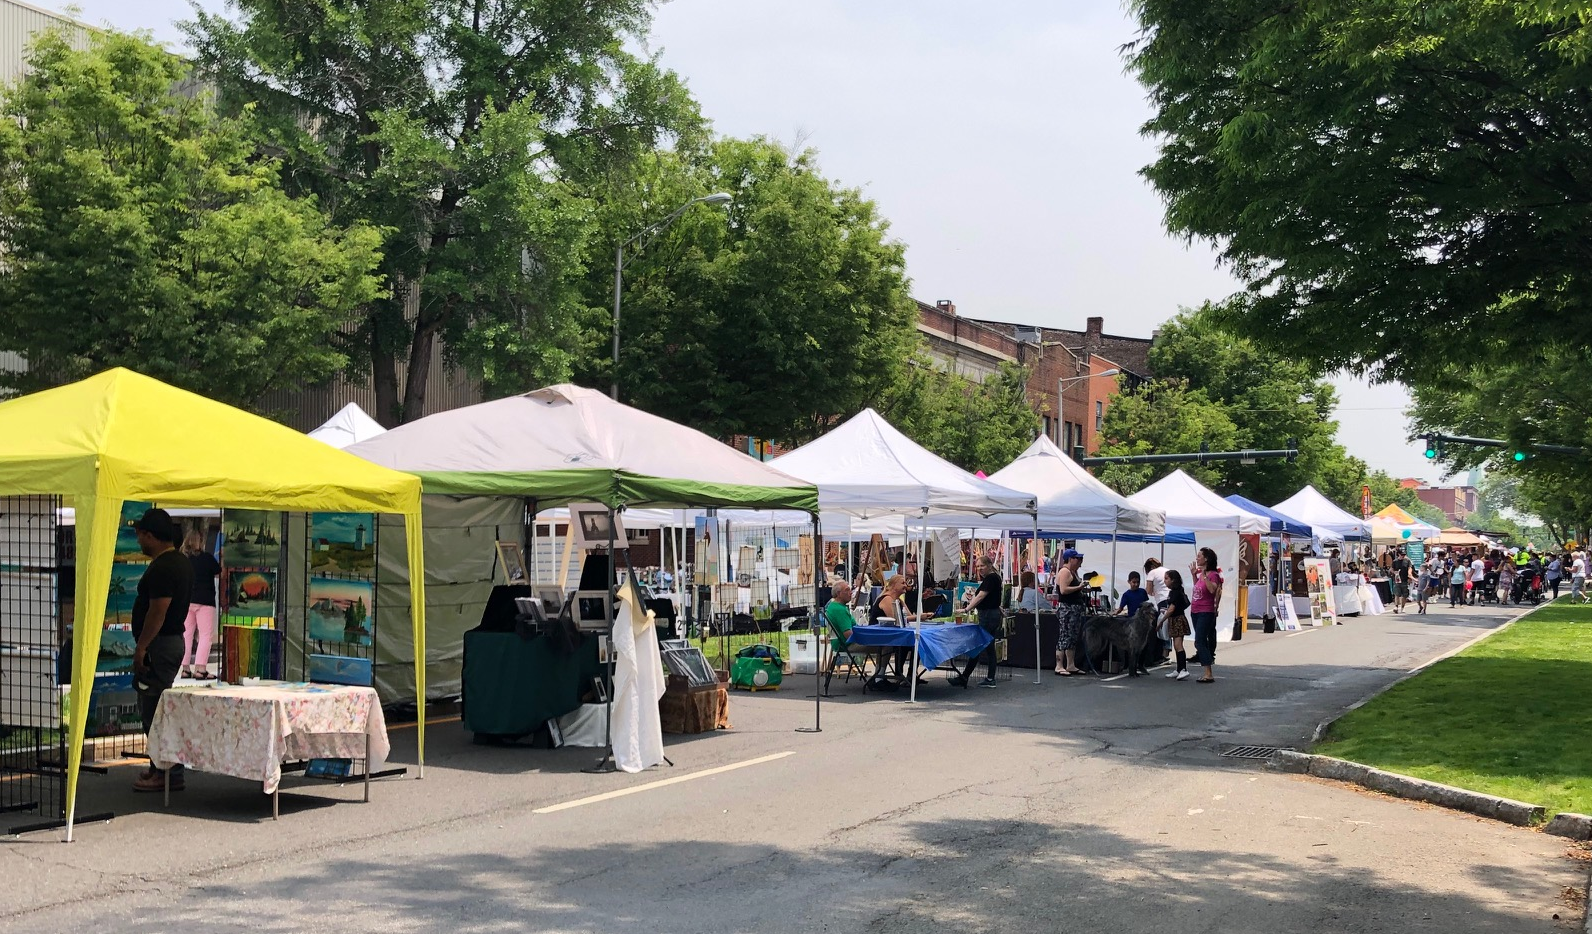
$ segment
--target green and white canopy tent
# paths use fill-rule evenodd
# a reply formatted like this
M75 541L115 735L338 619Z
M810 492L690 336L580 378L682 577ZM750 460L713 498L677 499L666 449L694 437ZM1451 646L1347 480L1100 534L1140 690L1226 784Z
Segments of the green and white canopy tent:
M569 503L600 503L614 509L733 507L818 512L818 491L812 484L789 476L698 431L611 400L601 392L562 383L520 395L435 414L348 447L347 451L379 465L397 465L422 479L429 594L427 685L433 698L458 694L461 686L462 634L477 625L493 584L496 560L494 540L523 540L526 515ZM391 613L401 610L405 600L400 549L384 550L378 598ZM386 702L413 699L414 688L399 657L378 658L377 686ZM382 535L403 535L396 527Z

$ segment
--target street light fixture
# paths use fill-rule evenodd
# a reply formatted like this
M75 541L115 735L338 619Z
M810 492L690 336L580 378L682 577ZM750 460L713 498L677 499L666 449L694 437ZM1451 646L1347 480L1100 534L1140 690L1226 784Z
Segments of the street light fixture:
M1058 399L1057 414L1060 424L1065 426L1065 399L1063 393L1063 385L1098 378L1112 377L1120 374L1120 369L1113 368L1097 373L1092 373L1069 378L1058 378ZM1063 427L1057 426L1058 440L1062 438ZM1070 457L1074 452L1068 451L1067 453Z
M620 351L620 325L622 294L622 278L624 263L625 249L631 245L662 233L687 210L696 204L723 205L733 202L733 196L727 193L720 192L692 199L678 208L661 220L646 228L619 245L616 252L613 323L613 372L611 394L612 399L618 402L618 370ZM638 248L646 245L643 241Z

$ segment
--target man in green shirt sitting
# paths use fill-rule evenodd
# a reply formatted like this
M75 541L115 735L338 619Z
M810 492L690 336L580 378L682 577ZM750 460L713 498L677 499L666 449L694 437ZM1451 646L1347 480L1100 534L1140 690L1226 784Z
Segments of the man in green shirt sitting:
M825 617L833 632L839 634L831 638L832 651L841 652L850 641L854 620L849 607L849 602L852 596L852 590L849 583L842 581L834 586L831 600L825 607Z

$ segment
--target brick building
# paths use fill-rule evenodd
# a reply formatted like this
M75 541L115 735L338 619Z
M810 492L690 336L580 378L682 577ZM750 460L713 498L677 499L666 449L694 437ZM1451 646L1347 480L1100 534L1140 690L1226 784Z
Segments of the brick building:
M1133 386L1150 377L1148 355L1153 340L1104 334L1102 317L1087 318L1085 331L1045 328L960 316L951 300L942 300L932 305L919 301L919 329L930 357L961 375L980 381L996 372L1004 362L1029 368L1027 395L1041 419L1043 432L1066 451L1080 445L1090 454L1098 450L1104 415L1119 387ZM1120 376L1097 376L1116 369Z
M1414 478L1406 478L1399 481L1402 488L1414 490L1419 500L1441 510L1450 523L1456 526L1463 526L1470 515L1477 511L1479 494L1477 486L1471 484L1434 486Z

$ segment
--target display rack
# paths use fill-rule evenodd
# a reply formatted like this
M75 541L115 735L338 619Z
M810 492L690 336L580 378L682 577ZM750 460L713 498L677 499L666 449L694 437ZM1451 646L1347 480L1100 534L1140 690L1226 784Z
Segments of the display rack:
M273 511L227 509L222 512L221 578L218 605L221 680L239 684L243 678L283 679L286 659L282 570L286 567L287 514Z

